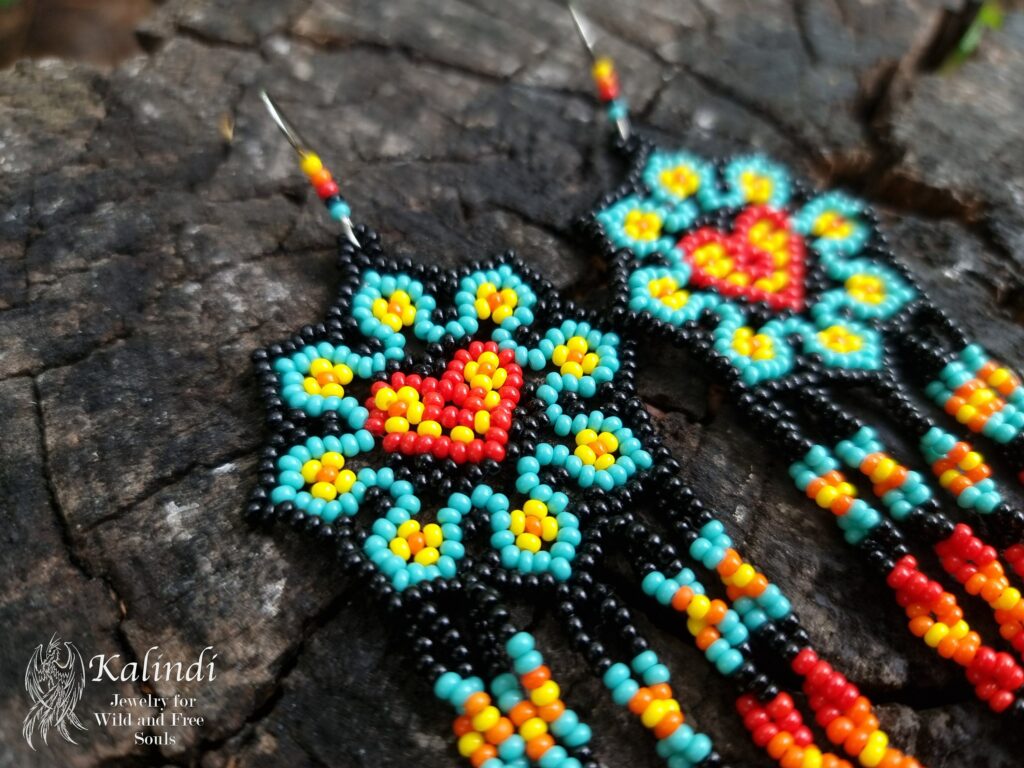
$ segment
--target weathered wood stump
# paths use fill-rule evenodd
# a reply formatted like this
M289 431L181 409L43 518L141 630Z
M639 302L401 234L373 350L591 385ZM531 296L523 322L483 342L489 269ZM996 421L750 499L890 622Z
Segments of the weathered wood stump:
M257 98L260 86L271 90L342 179L359 219L379 229L394 253L449 266L512 247L575 298L599 306L604 267L574 236L571 223L619 173L588 93L587 64L561 3L481 0L254 0L243 7L226 1L168 0L140 33L149 53L107 72L62 62L25 62L0 75L0 330L0 502L4 523L0 541L0 766L447 766L453 763L448 714L434 705L362 598L337 576L333 561L300 536L266 537L241 521L263 423L248 358L251 349L319 317L333 286L332 232ZM947 3L859 0L594 3L585 6L621 69L639 124L669 142L712 153L762 147L823 182L839 181L880 204L893 245L937 298L993 353L1024 364L1023 190L1024 15L1014 14L959 71L941 75L930 70ZM1017 766L1022 741L978 702L954 668L936 663L826 518L813 516L778 464L673 352L647 358L640 387L692 484L729 519L744 548L787 590L819 647L879 701L889 733L930 766ZM195 697L205 725L174 729L175 745L137 745L132 730L90 722L77 747L55 736L33 753L19 733L28 704L21 681L30 652L55 632L84 651L139 659L154 645L170 657L193 659L208 645L219 654L218 680L172 687ZM767 765L750 744L723 688L697 651L665 627L646 627L672 662L684 704L734 765ZM574 699L598 732L598 750L607 766L658 765L653 750L624 713L614 710L545 616L536 623ZM84 711L102 711L111 694L169 693L164 684L88 685ZM217 128L225 114L235 123L230 143Z

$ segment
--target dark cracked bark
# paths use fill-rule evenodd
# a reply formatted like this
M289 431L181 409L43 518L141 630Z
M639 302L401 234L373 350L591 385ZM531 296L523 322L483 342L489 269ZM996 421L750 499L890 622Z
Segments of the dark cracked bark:
M512 246L572 296L596 307L603 298L604 269L573 237L571 222L621 171L595 118L582 54L561 2L468 0L226 2L169 0L143 26L144 55L107 72L59 62L23 63L0 75L0 187L7 215L0 217L0 415L0 503L4 513L0 650L0 766L439 766L453 764L449 721L373 619L375 612L337 576L330 557L297 536L270 537L249 529L240 518L261 434L261 412L247 357L251 349L319 317L332 288L332 229L302 185L288 148L261 109L257 89L268 87L341 178L359 218L380 229L393 253L452 266ZM821 181L840 180L882 205L887 232L928 289L984 344L1012 363L1024 362L1021 193L1024 18L1016 13L964 68L943 76L929 70L942 27L957 18L939 1L622 2L595 0L584 6L619 65L640 124L665 141L716 154L759 146ZM694 487L723 513L747 552L789 593L818 646L880 703L889 734L929 766L1016 766L1021 743L978 703L960 679L909 636L878 581L866 574L826 519L813 516L784 473L700 377L680 376L681 356L644 360L641 391ZM90 653L120 653L126 663L155 645L189 659L211 644L221 659L217 683L152 688L198 696L205 726L177 731L177 745L136 746L129 731L92 724L78 747L58 742L32 753L21 739L23 668L31 649L55 631ZM767 765L748 742L719 681L674 626L644 624L673 667L683 705L734 765ZM606 766L657 765L652 747L567 650L549 616L534 621L569 692L594 726ZM103 708L95 685L87 690L87 711ZM235 126L230 143L217 130L225 115Z

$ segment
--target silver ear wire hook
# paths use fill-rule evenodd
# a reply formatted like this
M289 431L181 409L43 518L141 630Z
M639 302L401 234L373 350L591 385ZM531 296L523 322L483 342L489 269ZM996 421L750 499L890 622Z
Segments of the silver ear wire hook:
M609 103L609 107L616 111L611 115L622 141L628 140L632 132L631 124L624 103L618 96L618 78L611 60L597 55L594 39L591 34L586 18L577 11L573 3L568 0L566 4L571 15L580 38L594 64L593 76L598 89L600 99Z
M328 171L324 168L318 155L310 149L299 133L284 116L266 91L261 89L260 97L274 122L298 155L303 168L316 187L317 183L313 178L314 174L326 175L326 180L320 179L321 183L333 183L334 194L324 199L332 218L338 221L347 240L355 246L361 248L360 243L355 236L352 222L349 216L349 206L341 196Z

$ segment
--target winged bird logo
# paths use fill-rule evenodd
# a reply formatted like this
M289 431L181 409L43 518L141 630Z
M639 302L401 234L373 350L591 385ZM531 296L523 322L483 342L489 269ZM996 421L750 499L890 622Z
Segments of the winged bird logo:
M36 647L27 667L25 675L25 687L33 703L24 721L23 736L33 751L32 737L38 731L46 744L49 729L54 729L69 742L76 743L68 730L68 723L80 730L87 730L77 717L74 711L83 694L85 682L85 671L82 656L72 642L63 642L54 634L46 647L41 644Z

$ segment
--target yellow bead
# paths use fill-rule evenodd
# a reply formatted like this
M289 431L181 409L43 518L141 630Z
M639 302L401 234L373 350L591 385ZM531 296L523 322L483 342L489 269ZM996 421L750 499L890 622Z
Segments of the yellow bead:
M334 368L332 364L328 359L320 357L313 360L310 365L309 372L314 377L324 372L330 371Z
M419 393L415 388L408 386L402 386L396 393L396 398L400 401L408 404L419 400Z
M588 343L582 336L574 336L568 340L566 345L570 352L577 352L581 354L588 352Z
M410 546L407 540L399 537L394 537L389 544L389 549L396 555L406 561L410 558L411 554Z
M493 389L484 395L484 406L489 412L498 406L501 400L501 395ZM492 384L495 389L503 385L506 377L504 370L499 370L492 379ZM499 375L500 374L501 384L498 383Z
M376 408L382 411L386 411L397 399L396 393L390 387L382 387L375 395L374 400L374 404Z
M970 631L969 625L965 620L960 620L950 627L950 631L949 636L959 640L966 636Z
M961 423L965 424L972 420L977 414L977 410L972 406L965 404L959 408L956 414L956 419Z
M946 489L961 473L954 469L949 469L942 473L939 478L940 485Z
M523 506L523 510L526 515L542 518L546 517L548 514L548 509L545 503L535 499L528 499Z
M492 385L494 389L498 389L504 385L507 379L507 371L503 368L498 368L492 376ZM485 406L490 410L497 406L500 401L500 395L494 392L494 397L491 397L491 393L487 393L484 400Z
M350 470L345 469L340 472L334 482L334 485L340 495L341 494L348 493L358 478L355 473Z
M402 321L400 317L391 313L386 313L382 319L381 317L381 322L395 332L399 332L402 327Z
M458 750L461 756L468 758L478 749L485 744L484 736L480 733L473 730L462 735L458 741Z
M518 296L515 290L507 288L500 291L501 301L506 305L513 308L517 306L518 302Z
M433 437L439 437L442 433L442 427L437 421L429 420L419 422L417 429L418 434Z
M569 349L563 345L559 345L553 350L552 357L552 363L557 366L563 365L567 361Z
M559 526L555 517L548 516L541 519L541 538L546 542L554 541L557 537Z
M869 735L866 745L858 757L859 762L866 768L875 768L883 760L888 744L888 738L886 734L880 730L876 730Z
M823 763L821 751L815 745L810 745L804 748L804 756L801 768L821 768Z
M301 471L304 480L308 483L314 483L318 474L322 467L321 462L314 459L308 461L303 464Z
M304 152L301 157L300 162L301 169L307 176L311 176L323 169L323 165L322 161L317 154L310 152Z
M330 501L337 497L337 491L333 484L321 481L314 484L310 492L314 497Z
M403 433L408 432L410 426L408 420L403 417L390 417L385 422L385 431L390 434L393 433Z
M478 373L469 380L470 388L479 388L485 391L485 393L491 391L493 387L493 384L490 376Z
M344 389L340 384L331 382L322 387L320 393L324 397L344 397Z
M516 539L516 545L521 549L534 553L538 552L541 547L541 539L533 533L523 532L518 535Z
M573 454L578 457L585 465L593 465L597 458L595 453L588 445L578 445Z
M615 462L615 458L612 454L606 453L596 459L593 466L598 470L605 470L612 466Z
M754 567L748 563L743 563L732 576L732 584L740 588L744 588L752 581L756 574Z
M403 326L410 326L414 323L417 311L414 306L411 305L404 308L401 314L401 318Z
M342 364L338 364L334 366L334 372L342 385L348 385L353 379L354 375L352 370L348 365Z
M835 487L829 486L824 486L818 493L815 498L816 503L822 508L826 509L830 508L832 504L840 494Z
M451 431L451 439L457 442L464 443L470 443L475 437L473 430L465 426L460 425L455 427Z
M686 610L689 616L696 619L703 619L708 612L710 607L710 600L706 595L700 594L696 594L692 599Z
M489 303L484 298L477 298L474 303L474 307L480 320L490 318L491 310Z
M521 510L514 510L510 515L511 520L510 521L509 530L516 535L522 534L525 530L525 513Z
M496 293L498 290L496 284L489 282L485 282L481 284L477 290L477 296L480 298L486 298L492 294Z
M1001 594L997 600L991 603L991 607L997 610L1002 610L1007 611L1013 608L1021 599L1021 593L1016 588L1008 587Z
M561 366L560 372L564 375L572 376L576 378L580 378L584 375L582 366L580 363L572 362L567 362Z
M430 523L422 528L426 545L430 547L440 547L443 541L443 536L442 531L439 525L435 523Z
M371 306L372 312L376 318L381 319L388 313L388 304L386 300L382 298L377 298Z
M492 318L495 323L500 324L513 315L513 309L507 305L501 304L492 312Z
M425 408L424 403L417 401L409 403L407 410L406 417L410 424L418 425L422 418Z
M965 471L969 471L975 469L983 463L983 457L978 452L971 451L958 463L959 467Z
M599 437L599 442L606 452L614 452L619 446L619 442L615 435L609 432L602 432Z
M700 619L687 618L687 628L690 634L695 637L708 626L706 621Z
M474 729L479 732L486 732L499 722L501 715L500 710L493 705L489 705L482 710L475 716L472 719L471 723Z
M399 538L407 538L413 534L420 531L420 523L416 520L407 520L400 525L397 530Z
M594 353L587 353L581 362L582 369L586 375L592 374L594 370L600 362L600 359L598 355Z
M468 361L463 368L463 376L468 383L477 373L479 368L479 363L476 361Z
M930 647L934 648L950 633L950 627L943 623L936 621L926 633L924 637L925 643Z
M479 365L491 367L492 371L496 369L500 361L497 355L493 352L489 351L484 351L478 358Z
M560 689L557 683L549 679L533 690L530 694L530 699L535 706L540 707L546 706L553 703L559 699L560 693Z
M657 726L668 712L668 708L664 700L656 699L649 704L641 716L641 720L645 726L652 729Z
M520 727L519 734L525 741L529 741L548 732L548 727L547 723L539 717L534 717L525 721Z
M439 558L439 552L435 547L427 546L418 551L414 558L415 562L421 565L426 566L431 565L437 562Z
M306 377L303 382L303 387L306 393L311 395L320 394L320 386L316 379L310 377Z
M323 465L339 469L343 468L345 463L344 457L339 452L329 451L323 454L320 460Z

